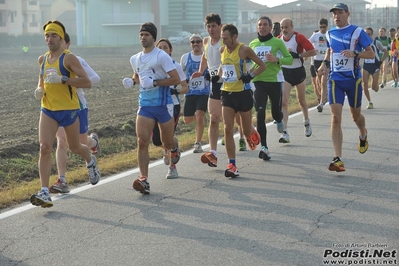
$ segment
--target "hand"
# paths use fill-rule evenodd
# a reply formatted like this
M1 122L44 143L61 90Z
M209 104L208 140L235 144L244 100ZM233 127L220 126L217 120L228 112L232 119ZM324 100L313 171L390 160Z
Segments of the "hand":
M153 82L154 84L154 80L150 77L145 76L141 78L140 79L140 83L142 87L142 88L147 89L152 88L154 87Z
M134 83L133 79L131 78L124 78L122 82L124 87L127 89L129 89L133 87Z
M48 74L46 78L46 82L52 84L62 83L61 78L63 77L57 74L59 73L53 72L49 74Z
M253 77L249 74L244 74L240 77L240 81L241 80L245 83L250 83Z
M219 82L220 78L220 76L218 75L214 75L216 76L212 76L211 79L212 84L215 84Z
M37 100L41 100L44 95L44 89L40 88L42 87L37 87L35 91L34 90L34 95Z
M199 72L194 72L191 77L191 79L200 77L201 76L203 75Z
M180 91L177 89L173 88L170 90L172 95L176 95L180 94Z

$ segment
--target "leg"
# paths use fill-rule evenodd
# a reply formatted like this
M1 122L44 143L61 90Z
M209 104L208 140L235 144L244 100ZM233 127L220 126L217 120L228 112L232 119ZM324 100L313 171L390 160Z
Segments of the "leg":
M287 130L288 122L288 104L291 88L292 90L292 86L290 83L286 82L283 83L282 100L282 105L283 119L285 127L284 129L285 131Z
M197 110L195 113L196 129L196 143L201 143L202 138L204 130L205 123L204 125L205 112L201 110Z
M221 101L216 99L209 98L208 103L208 108L210 116L210 122L208 132L209 142L211 151L216 151L217 149L217 143L219 136L219 129L220 121L222 113L222 108Z
M364 94L366 97L369 103L370 102L371 102L370 94L368 89L369 87L369 73L368 71L363 69L362 72L362 77Z
M372 74L372 85L371 87L373 91L378 92L379 88L378 79L379 81L380 72L378 69L376 72Z
M73 153L78 155L85 159L88 164L92 161L92 159L90 155L89 150L86 144L82 144L80 143L79 124L79 119L75 119L77 120L71 125L64 127L64 128L66 135L69 148Z
M148 177L149 154L148 150L150 142L151 133L155 125L155 120L139 115L137 115L136 122L136 131L138 147L137 152L137 158L140 171L141 177ZM170 145L170 143L167 144Z
M296 84L296 89L297 99L300 105L304 120L308 120L309 119L308 112L308 107L305 96L306 92L305 81L304 81L297 85Z
M40 144L39 163L38 161L39 167L39 171L41 186L47 188L49 187L49 180L51 172L51 155L53 142L57 132L58 128L58 123L53 119L48 116L42 112L40 113L39 128L39 140Z
M236 155L235 147L235 143L233 135L234 135L234 121L236 113L235 112L231 107L227 107L223 106L222 109L223 118L224 124L224 130L225 146L228 159L235 159Z
M65 183L66 170L67 158L67 154L68 144L66 139L66 135L63 127L59 127L56 134L57 139L56 160L57 168L59 177L63 177Z
M330 104L331 120L331 135L334 149L336 158L337 157L341 157L342 155L342 147L343 135L341 126L342 112L342 104L335 103L337 104Z

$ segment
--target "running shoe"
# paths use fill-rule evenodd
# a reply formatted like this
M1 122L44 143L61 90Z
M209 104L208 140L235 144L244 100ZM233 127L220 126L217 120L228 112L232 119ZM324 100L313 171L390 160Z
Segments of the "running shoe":
M397 82L394 82L391 86L395 88L398 86Z
M193 153L202 153L203 151L201 144L202 143L198 143L198 142L193 145L194 148Z
M290 138L288 133L286 132L288 131L283 131L283 134L282 132L281 136L279 140L279 143L290 143Z
M255 150L257 146L260 142L260 136L258 132L254 129L250 137L246 139L250 149L253 150Z
M239 176L239 173L237 167L231 163L230 163L225 171L225 177L227 177L234 178Z
M70 191L68 187L67 183L62 182L60 178L57 178L56 183L49 188L50 193L69 193Z
M310 123L310 121L308 124L304 124L305 130L305 135L306 137L310 137L312 134L312 129Z
M172 152L171 150L171 161L173 164L177 164L179 162L181 154L178 143L178 140L175 136L175 141L177 145L176 150L177 151Z
M239 151L245 151L247 150L246 145L246 143L244 139L242 138L240 138L239 141Z
M101 154L101 147L99 142L99 138L97 134L97 133L92 132L94 133L89 134L91 135L89 136L94 140L96 141L96 145L93 149L92 147L91 150L92 154L96 156L98 158Z
M43 190L41 190L36 194L31 195L30 200L31 204L36 206L40 206L43 208L48 208L53 206L53 204L51 198L49 194Z
M99 181L101 176L101 174L99 170L97 165L96 158L94 155L91 155L92 160L94 160L94 163L90 166L86 168L88 168L89 176L89 180L92 185L96 185Z
M380 88L384 88L384 84L382 82L380 85Z
M369 146L367 138L367 134L364 140L363 140L359 137L358 151L362 154L363 154L367 151Z
M334 171L339 172L345 171L344 163L343 163L339 157L334 157L328 168L330 171Z
M163 154L163 160L165 165L169 165L170 163L169 159L168 150L166 149L164 149Z
M317 107L317 111L320 113L322 113L323 109L323 105L321 102Z
M373 103L369 102L367 106L367 109L373 109L374 107L373 108Z
M260 151L259 152L258 157L261 159L266 160L270 160L271 158L270 154L268 150L269 149L264 146L262 146Z
M275 123L277 127L277 131L280 133L283 133L284 129L284 121L282 120L279 122L277 122Z
M208 164L211 167L217 167L217 158L212 152L209 152L202 154L201 158L201 162L204 163Z
M166 179L173 179L178 178L178 173L176 167L177 166L169 166L168 172L166 176Z
M148 182L147 178L137 178L133 183L133 190L134 188L137 192L138 191L143 194L150 194L150 184Z

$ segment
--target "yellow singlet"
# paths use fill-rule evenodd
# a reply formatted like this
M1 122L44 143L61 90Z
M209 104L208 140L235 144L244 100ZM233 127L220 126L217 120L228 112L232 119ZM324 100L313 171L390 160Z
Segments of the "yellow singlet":
M44 87L45 93L43 97L41 102L41 106L46 109L53 111L69 110L73 110L80 109L79 100L76 91L76 87L71 86L66 84L51 84L46 81L47 75L53 72L55 72L62 76L66 76L70 78L75 78L76 74L72 72L65 67L64 62L65 56L70 52L66 49L61 55L54 63L50 64L48 61L49 51L44 55L44 59L41 68L41 74L44 80Z

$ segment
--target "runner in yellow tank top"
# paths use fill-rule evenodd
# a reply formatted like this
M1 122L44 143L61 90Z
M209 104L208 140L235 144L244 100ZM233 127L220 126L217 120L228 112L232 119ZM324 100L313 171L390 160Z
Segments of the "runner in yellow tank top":
M40 72L38 86L34 94L37 99L41 99L41 110L39 124L39 135L40 149L38 166L41 184L41 188L39 192L31 196L30 201L33 205L45 208L52 207L53 205L49 192L49 182L51 171L51 156L53 143L59 127L63 125L66 135L69 148L72 152L80 156L85 159L89 174L89 181L94 185L99 182L100 175L94 155L90 155L88 147L80 143L79 138L79 101L76 92L76 87L85 88L91 88L91 82L77 57L68 51L64 50L62 43L65 37L65 26L60 22L55 20L53 21L48 21L43 27L45 39L49 50L46 54L40 56L38 60L40 68Z
M241 125L249 146L253 151L260 142L260 137L257 131L253 128L252 123L253 96L249 84L252 78L260 74L266 70L266 66L262 60L258 57L252 49L238 42L238 30L233 24L227 24L222 27L222 37L224 45L221 49L221 58L222 64L219 68L218 75L211 77L212 83L217 83L221 76L223 81L221 96L222 104L222 113L224 125L225 144L227 155L229 159L229 163L225 173L225 177L236 177L239 175L237 170L235 157L236 157L234 136L234 119L237 112L241 117ZM256 63L257 68L247 69L245 64L249 59Z
M80 108L79 103L78 97L76 91L76 87L70 85L66 85L61 83L50 83L46 82L48 74L56 73L61 76L65 76L69 78L75 78L76 74L68 69L65 65L65 60L66 56L70 53L69 50L64 50L62 54L52 63L49 62L49 58L50 52L48 52L44 55L42 64L41 65L41 74L45 82L44 86L46 92L42 99L42 108L44 108L52 111L67 110L75 110Z

